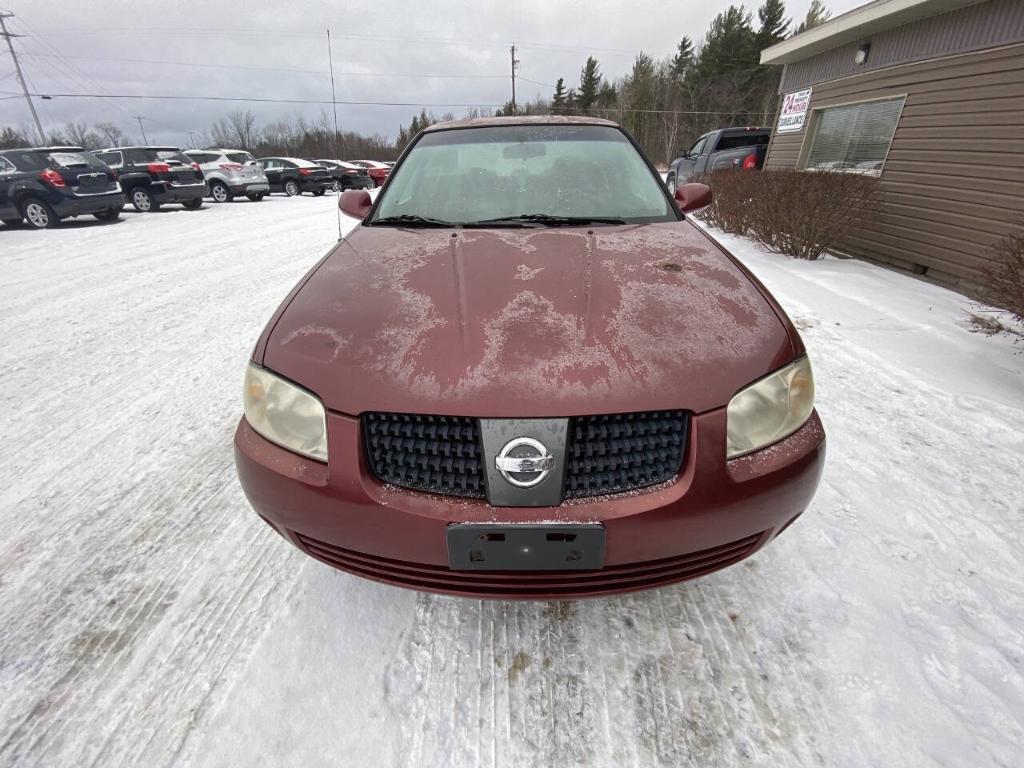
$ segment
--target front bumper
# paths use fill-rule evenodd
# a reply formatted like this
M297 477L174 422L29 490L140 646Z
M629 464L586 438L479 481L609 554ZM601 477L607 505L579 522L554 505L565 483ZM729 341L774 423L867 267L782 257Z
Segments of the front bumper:
M263 439L242 419L235 433L235 459L240 481L249 501L262 518L302 551L337 568L379 581L422 590L479 597L547 599L584 597L651 588L699 576L736 563L757 551L805 510L817 487L825 457L825 433L816 412L797 433L763 451L725 462L725 409L692 417L686 460L675 482L652 489L602 498L575 500L550 508L494 508L483 501L439 496L385 486L369 473L357 418L328 414L328 440L334 461L328 466L302 458ZM458 571L449 569L445 530L450 523L540 523L602 523L606 531L605 565L601 570L530 572Z
M57 214L61 218L98 213L115 208L123 208L126 203L125 197L119 190L110 192L82 195L58 195L55 199L51 199L51 204Z
M159 204L188 202L197 199L201 199L209 193L205 181L193 184L178 184L168 183L153 187L152 192L154 198Z

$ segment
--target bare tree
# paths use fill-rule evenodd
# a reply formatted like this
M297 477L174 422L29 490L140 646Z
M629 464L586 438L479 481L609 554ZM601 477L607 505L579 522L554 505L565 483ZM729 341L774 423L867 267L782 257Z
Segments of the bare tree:
M103 137L96 131L91 129L84 123L68 122L64 128L64 134L68 139L71 144L91 150L100 148L103 143Z
M211 128L211 136L213 143L219 146L249 150L255 146L257 138L256 118L251 110L235 110L223 118L218 119Z
M96 123L95 128L101 136L103 145L109 147L123 146L132 143L130 137L126 134L117 126L111 123Z

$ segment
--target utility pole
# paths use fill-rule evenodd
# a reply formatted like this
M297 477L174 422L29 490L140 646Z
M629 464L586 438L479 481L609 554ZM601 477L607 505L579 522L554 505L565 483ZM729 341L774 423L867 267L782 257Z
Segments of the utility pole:
M516 67L520 62L515 58L516 48L514 44L510 47L511 59L511 78L512 96L511 103L513 111L513 115L517 113L515 86Z
M337 106L335 91L335 82L333 68L333 61L330 32L329 27L327 30L327 37L329 60L329 65L331 81L332 101L335 135L333 149L333 157L340 160L340 155L338 151L339 131L338 125Z
M143 144L148 144L148 139L147 139L143 125L143 119L147 119L142 116L133 116L138 122L142 136Z
M26 84L17 55L13 46L12 38L22 36L7 31L5 19L13 17L15 13L9 12L0 12L0 35L6 39L8 47L14 63L17 78L22 87L25 99L28 105L36 126L42 145L47 143L46 137Z

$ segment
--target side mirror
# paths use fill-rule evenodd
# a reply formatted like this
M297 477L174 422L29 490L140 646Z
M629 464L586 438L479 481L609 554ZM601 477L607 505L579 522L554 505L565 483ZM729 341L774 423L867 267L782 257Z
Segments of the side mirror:
M710 206L713 200L713 194L710 187L701 183L687 183L677 187L675 194L675 200L680 210L684 213L695 212Z
M345 190L341 196L339 202L339 207L342 212L352 217L362 220L368 215L372 206L372 200L368 192L364 190Z

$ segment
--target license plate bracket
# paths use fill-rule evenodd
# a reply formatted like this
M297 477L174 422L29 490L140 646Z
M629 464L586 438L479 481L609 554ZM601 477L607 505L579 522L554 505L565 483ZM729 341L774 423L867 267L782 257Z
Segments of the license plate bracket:
M596 570L604 567L605 529L601 523L571 524L490 524L462 523L448 525L446 532L450 568L454 570L529 571Z

